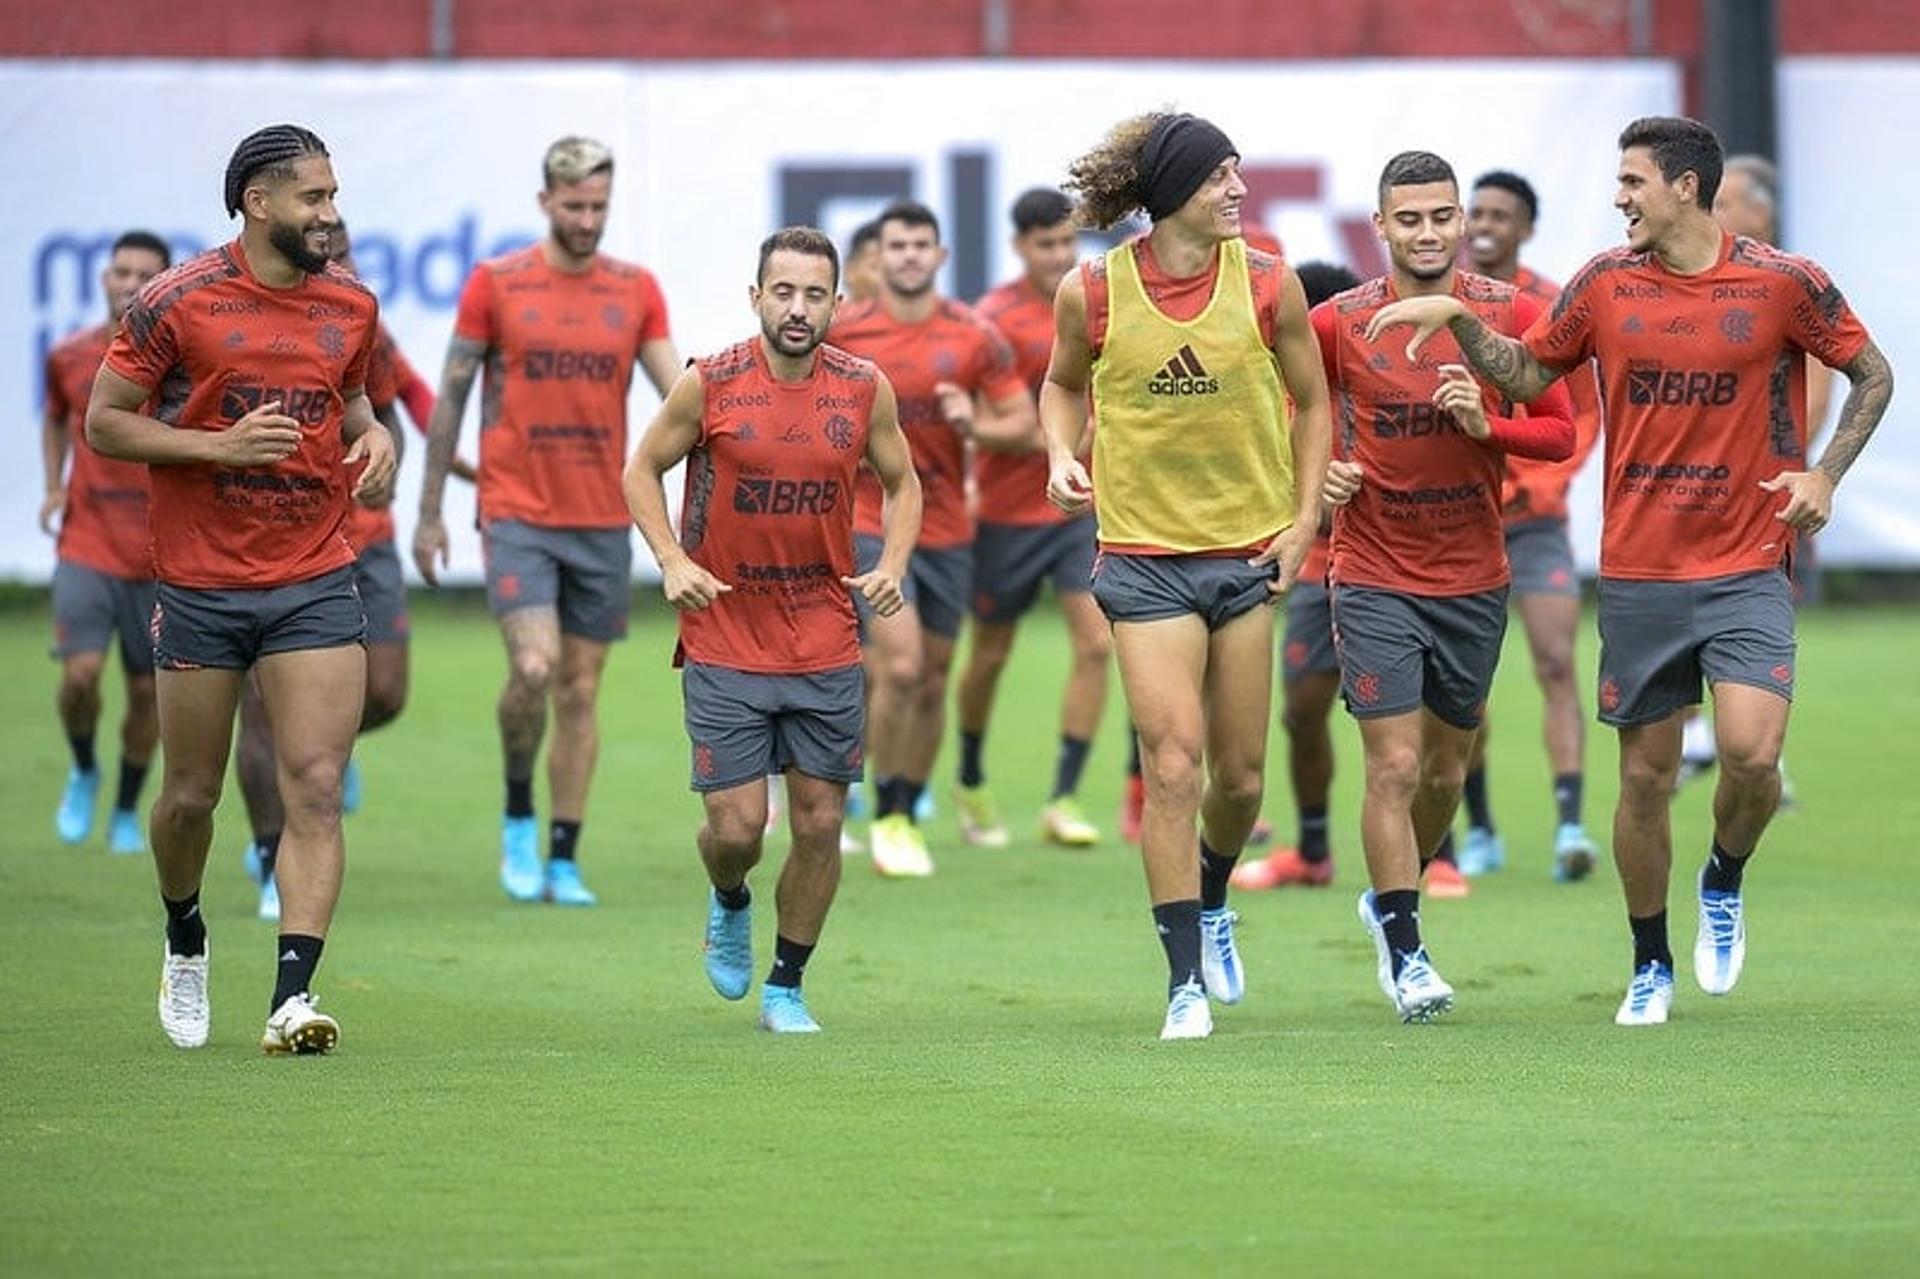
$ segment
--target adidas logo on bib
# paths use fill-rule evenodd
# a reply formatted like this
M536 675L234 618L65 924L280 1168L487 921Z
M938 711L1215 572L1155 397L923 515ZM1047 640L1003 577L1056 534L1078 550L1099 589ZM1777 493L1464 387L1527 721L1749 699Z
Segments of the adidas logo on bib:
M1219 380L1209 375L1190 345L1184 345L1148 382L1148 392L1154 395L1180 396L1217 394L1220 389Z

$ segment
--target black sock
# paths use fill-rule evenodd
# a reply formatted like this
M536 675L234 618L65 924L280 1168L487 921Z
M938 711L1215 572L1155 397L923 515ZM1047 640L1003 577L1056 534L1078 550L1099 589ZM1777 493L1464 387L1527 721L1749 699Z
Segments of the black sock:
M1129 752L1127 770L1129 777L1136 778L1142 777L1143 771L1139 738L1130 722L1128 729Z
M576 861L579 838L583 823L579 821L555 820L551 823L549 837L550 861Z
M531 779L517 780L510 777L506 779L506 800L505 817L517 819L534 817L535 813L532 790L533 784Z
M916 811L926 786L925 780L918 781L902 778L897 783L899 794L899 811L908 817L910 822L917 825L917 815Z
M1184 984L1201 982L1201 937L1199 920L1201 905L1198 900L1186 899L1152 907L1152 915L1169 963L1169 993Z
M1328 812L1326 805L1303 807L1299 810L1299 826L1298 849L1303 860L1309 863L1322 863L1330 858L1330 850Z
M1224 855L1213 850L1202 836L1199 843L1201 866L1201 906L1203 910L1217 910L1225 908L1229 878L1238 860L1238 854Z
M1710 855L1702 875L1700 887L1703 891L1724 892L1740 892L1745 866L1751 854L1736 856L1720 846L1716 840L1711 842Z
M1553 784L1553 794L1558 816L1558 822L1562 825L1579 825L1581 821L1583 782L1583 775L1579 772L1556 775Z
M1634 965L1636 972L1650 962L1658 961L1672 971L1673 958L1669 947L1666 910L1658 913L1644 918L1628 916L1634 944Z
M1374 907L1376 916L1386 937L1391 957L1394 976L1398 976L1404 958L1418 951L1422 946L1419 928L1419 895L1417 890L1394 890L1374 894Z
M1060 749L1057 758L1055 781L1050 800L1074 794L1077 790L1091 744L1088 739L1063 735L1060 740Z
M279 959L275 986L269 1013L275 1012L289 997L309 992L313 974L319 962L325 939L302 934L279 934L277 950Z
M803 944L792 941L785 936L777 935L774 961L765 981L766 986L797 988L801 986L805 966L815 948L815 944Z
M1493 833L1494 826L1487 794L1485 768L1470 769L1465 775L1463 796L1471 825Z
M745 909L750 905L752 898L749 887L744 881L733 889L714 888L716 898L723 908L729 911L737 911Z
M981 786L985 780L981 758L985 734L960 730L960 747L959 784L971 788Z
M69 735L69 741L75 767L84 772L90 773L97 771L97 762L94 745L95 741L94 734L88 733L83 735Z
M1450 828L1444 835L1439 845L1430 856L1423 856L1420 865L1423 873L1433 861L1445 861L1452 865L1455 861L1454 848L1454 834Z
M206 929L199 905L201 895L196 891L186 898L176 901L162 898L167 917L166 931L168 951L175 956L193 956L203 954L206 948Z
M896 776L876 776L874 783L875 797L875 820L887 818L900 810L900 791L901 779Z
M138 764L122 759L119 768L118 788L114 807L118 811L135 811L148 771L148 764Z
M255 843L258 853L261 881L264 884L272 880L276 868L278 848L282 838L282 831L274 831L267 834L255 836Z

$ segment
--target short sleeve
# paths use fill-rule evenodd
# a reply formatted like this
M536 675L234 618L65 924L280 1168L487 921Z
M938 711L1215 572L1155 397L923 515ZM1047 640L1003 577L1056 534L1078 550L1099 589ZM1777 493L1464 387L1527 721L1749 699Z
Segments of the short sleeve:
M103 361L118 375L148 390L156 389L178 361L179 344L173 320L182 308L177 305L157 308L158 291L150 285L131 303Z
M643 271L639 277L640 322L638 341L643 347L648 342L670 338L670 327L666 301L655 276L650 272Z
M1568 369L1593 357L1595 294L1591 284L1596 274L1589 265L1556 298L1550 310L1537 316L1525 329L1521 339L1529 352L1535 359L1556 369ZM1521 313L1523 300L1531 306L1531 300L1522 296L1515 299L1516 316Z
M1020 376L1017 359L1011 345L997 328L981 319L976 326L979 337L977 388L991 402L1000 402L1016 396L1027 390L1026 380Z
M1838 369L1851 364L1868 342L1869 335L1836 286L1820 266L1808 259L1796 258L1793 262L1802 269L1796 275L1805 290L1792 295L1786 330L1796 344L1827 366Z
M456 312L455 337L492 346L496 337L493 313L492 273L485 267L474 269L462 291Z
M340 385L343 390L367 390L374 351L379 341L379 330L377 305L369 294L368 301L371 312L364 327L362 340L358 348L350 358L342 374Z
M44 388L44 400L47 413L65 424L70 418L73 408L68 402L63 379L56 354L50 352L45 362L43 378Z
M1332 302L1328 300L1320 303L1309 311L1309 320L1315 336L1329 388L1338 384L1337 372L1338 364L1336 348L1338 323Z

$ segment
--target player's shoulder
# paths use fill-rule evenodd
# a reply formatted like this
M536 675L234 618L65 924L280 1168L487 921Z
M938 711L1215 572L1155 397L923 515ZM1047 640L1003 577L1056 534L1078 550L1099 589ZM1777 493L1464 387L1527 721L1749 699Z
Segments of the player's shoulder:
M1249 273L1256 277L1273 277L1283 273L1286 265L1284 255L1278 251L1277 241L1273 252L1252 243L1246 242L1245 255Z
M223 285L247 289L249 276L232 251L232 245L222 245L198 253L154 277L140 290L123 319L123 332L136 348L144 348L158 327L177 324L193 313L190 307L183 305L192 295L228 291ZM208 297L205 312L208 317L229 313L237 317L261 310L260 300Z
M53 345L48 352L48 361L59 366L68 363L97 363L111 341L112 329L110 324L102 323L75 331Z
M658 282L654 273L642 265L605 254L598 254L595 259L595 269L604 278L621 286L637 290L658 289Z
M364 307L370 316L377 314L377 295L366 283L339 264L330 261L322 271L309 276L309 283L325 291L338 292L353 304Z
M1321 305L1331 307L1333 315L1346 316L1380 309L1391 299L1388 278L1381 276L1361 283L1334 295Z
M728 383L750 375L759 367L755 348L757 339L746 339L695 361L703 383L712 386Z
M866 334L880 328L885 318L885 313L877 298L851 302L837 309L830 331L836 335L851 333Z
M1457 271L1456 276L1456 294L1461 300L1476 304L1495 305L1510 304L1521 291L1515 284L1469 271Z
M482 260L476 264L473 270L473 275L493 279L525 275L541 270L545 265L545 260L538 243L521 246Z
M1623 246L1601 252L1588 260L1568 282L1556 300L1563 303L1586 293L1611 275L1642 272L1652 269L1653 253Z
M980 315L996 320L1029 304L1037 295L1028 287L1023 277L1001 283L980 296L974 304L974 308Z
M829 343L825 343L818 348L820 371L826 376L842 380L873 384L879 381L879 368L873 361L863 358Z
M1745 236L1734 236L1728 253L1727 266L1735 270L1754 271L1786 277L1800 286L1808 295L1819 297L1831 287L1831 281L1826 271L1815 260Z

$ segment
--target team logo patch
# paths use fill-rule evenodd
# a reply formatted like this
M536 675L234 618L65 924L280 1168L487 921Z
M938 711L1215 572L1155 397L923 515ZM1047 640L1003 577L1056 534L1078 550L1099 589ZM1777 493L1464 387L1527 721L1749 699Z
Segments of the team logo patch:
M943 379L950 379L958 373L958 360L954 353L948 350L942 349L934 353L932 361L934 372Z
M1731 308L1722 315L1719 326L1721 334L1729 343L1742 345L1752 343L1755 339L1756 316L1752 311L1742 308Z
M1780 684L1791 684L1793 677L1793 671L1790 665L1783 663L1772 667L1771 676Z
M1308 652L1308 646L1302 641L1289 641L1285 646L1285 661L1287 666L1291 668L1298 668L1307 660Z
M1174 396L1207 395L1218 393L1220 388L1218 379L1210 375L1190 345L1183 345L1150 380L1147 388L1150 394Z
M834 414L824 423L823 432L830 445L837 450L843 451L851 447L855 432L854 424L849 418L839 414Z
M224 340L224 345L231 349L237 349L245 346L247 340L244 332L236 329L228 333Z
M715 771L715 764L713 752L710 746L703 744L696 744L693 753L693 766L697 775L703 778L711 778Z
M616 332L622 332L627 326L627 313L624 307L613 304L608 304L602 308L601 317L604 325L610 330Z
M1376 371L1388 371L1391 367L1391 358L1383 352L1377 352L1368 360L1368 367Z
M346 332L336 324L326 323L317 330L316 339L321 349L329 358L337 360L345 358L346 352Z
M863 764L864 760L862 744L856 743L846 752L846 763L849 768L859 769Z
M1379 676L1368 673L1357 676L1353 681L1353 695L1355 700L1364 705L1374 705L1379 701L1381 690Z
M1616 680L1608 678L1602 681L1599 690L1598 697L1601 708L1610 712L1618 710L1622 700L1621 690Z
M1637 313L1628 316L1621 326L1622 332L1630 334L1638 334L1644 332L1644 323Z
M496 590L499 596L505 600L511 600L517 598L520 593L521 585L517 576L512 574L503 574L497 579Z

